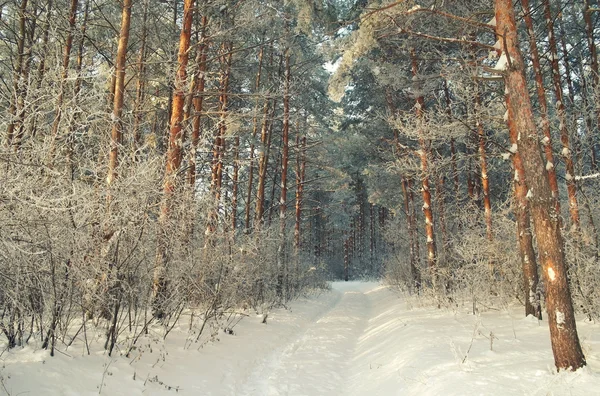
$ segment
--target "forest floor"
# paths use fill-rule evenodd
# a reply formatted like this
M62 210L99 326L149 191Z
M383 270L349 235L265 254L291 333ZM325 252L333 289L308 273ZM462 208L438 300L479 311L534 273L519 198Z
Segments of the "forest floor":
M109 357L102 350L102 336L91 336L91 356L86 355L83 344L75 344L68 349L61 347L55 357L32 346L3 352L0 357L0 394L21 395L233 395L247 396L304 395L362 395L369 396L402 395L576 395L600 394L600 325L583 320L578 322L579 333L589 365L575 373L554 371L547 322L523 317L519 307L473 315L466 306L453 311L416 307L386 287L367 282L335 282L331 291L293 302L288 309L277 309L270 312L265 326L260 315L251 314L233 328L233 334L218 333L217 341L190 346L188 324L176 327L164 342L158 334L143 341L130 357L118 356Z

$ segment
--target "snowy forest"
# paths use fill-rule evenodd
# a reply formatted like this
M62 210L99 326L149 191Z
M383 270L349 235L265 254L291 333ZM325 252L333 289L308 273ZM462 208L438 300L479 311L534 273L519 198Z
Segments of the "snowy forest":
M592 0L203 0L1 0L0 17L0 394L57 394L320 395L470 394L451 379L434 389L423 374L433 349L413 355L412 389L390 381L408 345L426 345L428 326L437 327L456 374L499 375L486 365L507 339L523 353L505 356L515 374L540 378L545 385L540 394L586 394L600 386L600 111L600 3ZM296 323L312 320L330 323L311 336L314 375L328 373L314 351L328 350L329 365L338 358L353 367L360 346L335 343L315 347L321 335L376 339L369 356L388 357L396 366L363 359L371 383L387 384L374 391L358 370L350 376L361 386L327 389L329 379L284 372L272 388L259 381L278 371L282 356L291 359L305 344L283 348ZM193 352L203 363L189 363L187 379L165 381L166 374L151 374L159 360L170 365L167 344L182 363ZM508 388L507 378L472 394L534 394L531 388ZM226 366L242 355L263 369L232 381L241 368ZM277 344L261 344L259 339L281 341L282 353L266 364L250 346L271 354ZM420 313L423 327L406 336L399 332ZM70 382L72 373L91 388L62 388L56 380ZM323 320L336 311L347 327ZM339 368L329 372L341 384L348 373ZM377 312L381 315L357 320L358 312ZM226 340L244 336L243 328L253 334L243 342ZM532 332L526 342L518 338L522 328ZM464 333L463 346L454 341L455 331ZM95 379L82 380L88 364ZM124 380L111 371L120 365ZM387 314L380 330L372 327ZM537 352L535 363L522 363ZM492 332L482 322L500 326ZM472 357L479 346L482 361ZM217 380L236 384L226 389Z

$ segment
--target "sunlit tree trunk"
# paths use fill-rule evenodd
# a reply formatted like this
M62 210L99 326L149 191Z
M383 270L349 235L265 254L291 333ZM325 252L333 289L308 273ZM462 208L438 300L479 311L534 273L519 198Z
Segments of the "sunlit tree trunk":
M115 80L113 96L112 128L111 135L111 141L109 158L107 179L106 179L108 187L111 187L117 175L118 162L119 156L119 148L122 143L122 133L123 125L122 118L124 98L127 48L129 38L132 0L123 0L121 19L121 25L115 65Z
M177 185L177 175L182 162L183 144L185 137L185 129L183 124L185 99L187 88L187 68L189 57L189 52L195 0L185 0L184 5L182 26L179 43L178 62L178 68L175 80L170 125L169 136L163 185L163 195L160 209L157 253L153 278L153 301L154 315L160 318L164 315L164 309L162 305L166 296L167 241L166 241L172 201Z
M413 210L411 207L410 192L409 182L404 176L402 179L402 188L404 199L404 207L409 238L409 248L410 258L409 260L413 286L415 289L419 290L421 286L421 280L419 268L418 269L419 264L417 260L416 243L416 238L418 238L414 227Z
M538 50L533 22L531 15L532 10L529 4L529 0L521 0L522 7L525 11L524 18L529 37L529 43L530 53L536 85L536 90L541 119L541 128L544 135L543 145L546 162L546 167L548 174L550 186L555 201L556 211L560 214L560 204L554 157L552 146L552 140L546 93L546 89L544 85L544 80L540 62L539 50Z
M529 209L529 205L527 197L528 189L526 183L526 178L522 160L518 150L512 156L514 175L513 179L514 184L516 231L524 283L523 288L525 292L524 298L525 304L525 316L532 315L541 320L542 318L540 295L538 289L539 280L536 257L533 242ZM508 125L510 144L518 144L518 131L514 122L515 115L510 105L510 99L507 94L506 99L508 114L507 123Z
M525 67L519 46L517 30L512 0L495 0L496 27L497 35L502 38L501 47L506 49L508 64L504 76L508 98L514 125L519 134L517 139L518 151L522 159L528 190L527 196L530 207L546 289L546 302L552 347L557 369L577 369L587 364L578 339L574 313L568 280L563 241L558 213L556 212L545 166L540 152L539 139L535 124L525 76Z
M492 213L488 172L486 146L486 133L481 120L481 99L479 91L480 87L476 87L475 104L475 114L478 139L478 150L480 162L481 182L483 193L484 214L486 226L486 236L489 241L493 241L492 218Z
M436 273L437 257L434 228L434 221L432 207L432 203L429 179L429 162L428 158L430 150L430 143L426 141L422 131L420 131L419 138L419 155L421 163L421 178L423 202L423 211L425 219L425 231L427 251L429 268L435 284ZM416 99L415 109L418 120L422 120L424 113L424 97L419 95ZM412 71L413 77L417 79L418 71L418 67L415 50L411 48Z

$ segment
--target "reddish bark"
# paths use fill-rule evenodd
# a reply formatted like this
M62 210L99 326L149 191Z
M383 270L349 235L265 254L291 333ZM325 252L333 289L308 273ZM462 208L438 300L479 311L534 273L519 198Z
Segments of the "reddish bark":
M428 157L430 150L430 144L426 141L422 131L419 131L419 145L420 149L418 153L421 161L421 178L423 202L423 211L425 219L425 227L426 243L428 255L428 261L429 267L435 282L435 276L437 261L437 256L435 240L433 211L432 210L432 203L429 179L429 168ZM424 115L424 97L419 95L416 99L415 109L417 118L422 119ZM411 49L412 75L417 78L418 70L418 65L414 49Z
M409 261L413 285L416 289L420 289L421 285L421 281L420 272L418 268L419 264L417 260L417 255L415 242L417 238L416 231L414 227L413 212L411 205L409 182L404 176L402 179L402 187L404 198L404 207L406 218L408 234L409 234L409 247L410 257Z
M121 25L115 65L113 103L111 141L107 179L107 185L110 187L117 176L118 161L119 153L119 147L122 143L122 116L124 97L127 47L129 38L132 0L124 0L122 8Z
M546 167L548 174L550 186L555 201L556 211L560 214L560 205L558 185L556 174L553 150L552 149L552 140L548 110L546 91L540 61L540 57L536 41L536 37L529 2L529 0L521 0L522 7L525 11L524 18L529 37L529 42L530 54L535 78L537 95L541 118L541 128L545 138L543 145L546 162Z
M531 222L527 197L528 189L526 183L526 178L522 160L518 151L512 155L512 160L514 171L514 187L515 205L516 231L522 270L523 272L523 281L525 308L525 316L532 315L541 320L542 318L540 295L538 289L539 278L531 228ZM510 99L507 94L506 100L508 113L508 118L507 123L508 125L510 144L518 144L518 131L513 120L515 116L510 105Z
M481 182L483 193L484 212L486 227L486 236L489 241L493 241L492 222L492 213L489 182L487 171L486 137L486 135L481 118L480 110L481 106L481 98L479 94L479 87L477 87L477 92L475 98L475 111L478 139L478 149L480 162Z
M546 302L552 347L556 366L559 370L564 369L574 370L584 366L586 362L578 338L574 313L568 280L563 241L558 214L554 208L552 195L544 162L540 153L539 139L535 124L525 76L525 67L519 45L514 10L511 0L495 0L495 10L498 36L502 38L502 47L507 50L508 67L504 74L506 89L511 109L509 113L513 118L514 126L519 134L517 139L518 151L522 158L528 189L528 197L546 289Z
M163 199L161 204L159 220L160 228L158 239L158 251L154 269L153 292L154 314L160 317L164 314L162 305L166 290L165 274L167 262L166 241L164 240L170 216L171 200L175 192L177 182L176 178L182 161L182 149L185 136L183 122L187 80L187 68L189 57L189 52L195 0L185 0L184 4L182 28L180 33L178 59L178 68L175 80L172 105L170 125L163 189Z
M556 102L556 106L559 119L559 124L560 138L562 146L562 156L565 164L566 172L565 176L566 180L571 223L574 228L579 228L579 208L576 194L575 175L574 166L570 144L570 134L568 128L563 92L556 39L552 12L549 0L543 0L544 11L548 32L550 56L550 61L552 72L552 78Z

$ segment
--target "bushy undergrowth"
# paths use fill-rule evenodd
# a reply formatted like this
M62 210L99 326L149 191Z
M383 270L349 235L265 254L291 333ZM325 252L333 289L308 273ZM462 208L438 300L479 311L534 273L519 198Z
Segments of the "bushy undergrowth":
M461 220L451 231L447 247L442 247L438 244L438 267L435 273L429 270L423 260L418 268L422 286L416 289L410 263L409 237L403 216L388 225L386 232L388 240L396 240L394 252L386 259L386 281L425 305L432 304L453 309L460 307L475 311L502 308L512 304L524 304L525 295L523 274L516 242L516 226L510 202L494 212L493 223L494 237L491 242L487 239L485 225L478 217L470 215L480 209L469 206L454 213ZM592 320L600 318L600 268L593 233L588 224L583 223L581 231L565 231L565 252L569 266L570 287L576 311ZM540 281L538 288L543 299L544 287L540 268ZM426 257L423 242L420 247L420 258Z
M170 207L169 222L159 227L158 219L162 197L160 190L163 164L156 160L131 161L122 167L118 178L107 192L105 182L98 177L103 171L85 155L49 165L40 154L29 156L4 152L0 195L0 329L10 348L34 341L53 351L57 343L69 344L75 337L84 340L90 327L106 330L105 348L111 353L115 348L125 353L150 326L162 326L166 335L184 312L197 319L191 331L199 333L205 330L207 322L241 310L261 312L296 297L310 288L326 286L319 271L307 264L310 260L302 254L297 258L291 240L286 241L284 291L277 294L277 251L280 239L277 227L266 225L247 234L228 232L229 217L221 210L220 227L213 232L206 233L210 204L203 194L182 188L176 192L177 200ZM161 302L162 318L153 317L153 278L157 257L157 237L161 232L166 245L165 293Z

